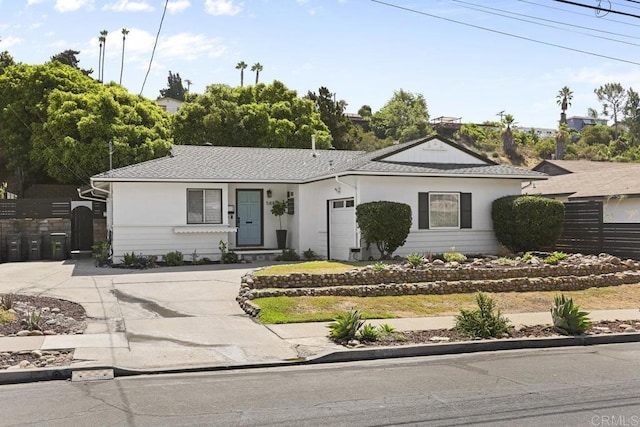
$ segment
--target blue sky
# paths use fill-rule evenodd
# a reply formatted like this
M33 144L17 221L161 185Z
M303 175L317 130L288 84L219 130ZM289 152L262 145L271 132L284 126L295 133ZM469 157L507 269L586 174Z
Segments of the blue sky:
M585 115L589 107L601 109L592 90L607 82L619 82L640 91L640 65L566 50L472 27L462 23L628 61L640 63L640 19L610 13L598 18L594 11L549 0L462 1L442 0L386 0L392 4L425 13L421 14L366 0L170 0L152 69L142 94L154 100L166 83L169 69L192 81L191 92L202 92L209 83L239 84L239 73L234 66L240 61L263 64L260 82L281 81L301 95L325 85L348 103L347 111L354 112L365 103L377 110L400 88L425 95L431 117L452 116L475 122L497 119L498 111L512 113L521 126L555 127L560 116L555 97L560 87L568 85L575 94L568 115ZM17 61L33 64L46 62L52 55L66 49L80 50L80 67L97 69L99 31L107 29L105 79L118 81L123 27L130 31L126 44L123 85L135 94L140 92L166 0L0 0L0 50L8 50ZM611 0L613 9L640 15L640 4L623 0ZM256 76L247 69L244 83L252 83ZM512 18L539 22L548 26L535 25ZM591 36L596 35L626 42L622 43ZM552 21L585 27L569 27ZM596 4L589 0L577 0L587 4Z

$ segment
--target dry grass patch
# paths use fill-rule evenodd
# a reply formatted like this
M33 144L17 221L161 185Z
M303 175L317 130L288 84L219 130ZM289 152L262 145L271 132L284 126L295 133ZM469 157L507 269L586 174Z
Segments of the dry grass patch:
M352 270L355 266L362 265L366 265L366 263L350 262L320 261L311 261L292 264L274 265L258 271L254 273L257 276L272 275L286 275L294 273L317 274L337 274L346 272Z
M279 297L259 298L253 301L261 308L259 319L265 323L289 323L333 320L337 315L355 307L360 310L366 318L391 318L457 315L460 309L476 309L475 294L450 294L448 295L421 295L370 297L341 297L333 296L311 297ZM602 288L592 288L580 291L563 292L566 296L570 297L585 310L621 309L636 308L640 305L640 284ZM546 291L544 292L525 292L485 293L495 299L497 307L504 313L544 312L549 310L557 291Z

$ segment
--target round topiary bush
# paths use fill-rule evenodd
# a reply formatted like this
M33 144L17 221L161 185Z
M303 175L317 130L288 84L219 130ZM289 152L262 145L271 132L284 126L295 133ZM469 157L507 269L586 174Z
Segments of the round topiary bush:
M386 201L378 201L359 204L356 209L356 221L362 233L363 239L369 244L375 243L383 258L390 258L393 252L399 247L403 246L409 233L412 222L411 213L411 208L408 204Z
M492 205L492 216L495 235L498 241L514 252L550 249L553 248L562 231L562 227L564 219L564 204L559 201L538 196L507 196L495 200Z

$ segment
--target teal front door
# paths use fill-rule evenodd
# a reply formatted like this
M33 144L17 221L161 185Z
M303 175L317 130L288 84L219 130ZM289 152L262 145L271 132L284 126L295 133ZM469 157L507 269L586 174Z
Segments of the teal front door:
M263 205L262 201L263 195L262 190L240 190L236 190L237 216L236 221L237 229L237 246L263 246L263 227L262 223L263 211Z

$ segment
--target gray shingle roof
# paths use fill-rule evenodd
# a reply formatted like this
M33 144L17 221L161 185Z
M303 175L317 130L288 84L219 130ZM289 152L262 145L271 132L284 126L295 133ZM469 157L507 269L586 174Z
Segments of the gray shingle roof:
M362 174L404 174L428 176L440 176L445 175L458 176L463 175L541 179L546 176L540 173L506 165L499 165L489 161L484 165L471 165L407 163L393 162L383 160L389 155L433 138L428 138L387 147L373 152L330 150L317 150L315 157L311 149L294 149L176 145L172 147L170 156L120 168L94 176L95 181L128 180L173 181L270 182L305 182L335 175Z

